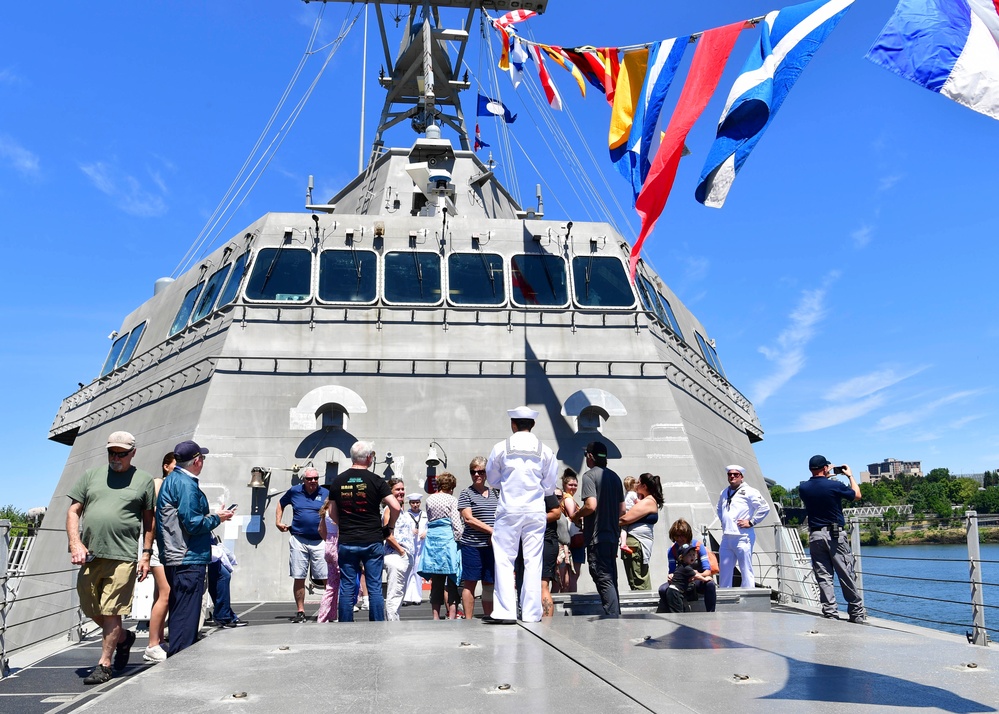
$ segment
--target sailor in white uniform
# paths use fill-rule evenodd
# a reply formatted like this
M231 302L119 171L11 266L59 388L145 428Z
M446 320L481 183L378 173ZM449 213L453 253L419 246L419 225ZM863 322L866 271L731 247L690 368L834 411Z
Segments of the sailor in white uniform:
M525 406L509 410L513 435L495 445L487 460L486 468L488 483L500 491L492 539L495 562L495 585L494 608L491 616L483 619L490 624L515 624L517 612L514 563L522 543L524 558L524 576L521 591L521 619L526 622L539 622L542 616L541 585L544 534L546 525L545 496L554 494L557 477L557 462L553 451L530 432L539 413Z
M755 526L769 514L770 506L760 492L744 483L744 468L738 465L731 465L726 468L729 485L720 495L717 506L717 514L722 524L723 534L719 549L719 572L720 588L732 588L734 567L738 565L742 578L742 588L755 588L755 579L752 562L752 552L755 542Z

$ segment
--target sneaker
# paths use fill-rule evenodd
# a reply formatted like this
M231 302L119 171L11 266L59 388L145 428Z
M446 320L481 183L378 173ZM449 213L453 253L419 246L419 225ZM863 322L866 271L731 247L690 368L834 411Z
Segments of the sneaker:
M369 610L369 600L368 596L363 596L360 600L359 606L361 610Z
M113 667L115 671L123 671L127 665L129 660L131 647L135 644L136 637L135 633L130 630L125 630L125 640L116 646L113 662Z
M856 624L860 624L864 625L868 624L867 617L865 616L859 616L857 617L850 617L849 622Z
M104 665L98 664L94 669L91 674L86 677L83 681L85 685L103 684L109 681L112 677L112 669L109 667Z
M308 619L304 611L298 611L296 615L291 622L298 623L302 623L307 622Z
M353 610L356 614L356 612L360 612L361 608L360 604L355 604L353 608Z
M839 619L841 619L838 613L825 613L821 616L825 619L841 620Z
M237 618L235 618L228 622L222 624L220 627L225 628L237 628L246 626L248 623Z
M154 646L145 648L143 655L143 660L150 663L156 663L164 661L167 659L167 653L160 644Z

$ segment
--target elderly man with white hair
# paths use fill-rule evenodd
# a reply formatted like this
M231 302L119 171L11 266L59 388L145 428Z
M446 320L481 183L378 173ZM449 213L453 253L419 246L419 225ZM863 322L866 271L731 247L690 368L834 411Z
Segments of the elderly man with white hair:
M544 535L546 524L545 496L553 494L556 486L558 465L553 451L530 432L539 413L525 406L508 410L513 434L493 447L486 464L486 474L490 484L500 489L492 537L495 566L495 600L491 616L484 617L483 621L492 624L515 624L517 612L514 563L522 544L524 557L524 576L521 591L521 619L526 622L539 622L542 616L541 581Z
M293 591L297 609L293 622L306 622L308 618L304 611L306 578L310 576L317 585L325 587L328 574L324 550L324 541L319 531L320 511L329 494L327 489L319 485L319 472L311 467L303 470L301 483L293 486L281 497L276 509L276 528L283 532L289 532L290 574L294 581ZM292 522L289 526L283 522L284 509L290 506L293 513Z
M759 491L744 483L745 469L738 465L728 465L726 469L729 486L720 495L717 506L717 514L724 530L719 549L719 578L721 588L732 588L734 567L738 565L741 575L743 588L755 588L755 579L752 562L752 552L755 542L754 527L770 513L770 505Z

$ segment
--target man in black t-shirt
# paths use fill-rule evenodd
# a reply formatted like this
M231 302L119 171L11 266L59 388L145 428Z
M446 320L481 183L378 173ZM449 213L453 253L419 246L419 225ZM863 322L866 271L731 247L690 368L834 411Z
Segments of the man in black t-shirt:
M339 525L338 559L341 576L339 592L338 617L340 622L352 622L356 585L358 573L363 569L368 589L369 605L369 621L385 621L384 597L382 593L383 543L391 534L401 506L392 494L387 481L370 470L375 462L374 444L358 440L351 448L352 466L337 476L330 485L331 501L330 516ZM379 508L383 502L390 510L389 524L383 529Z

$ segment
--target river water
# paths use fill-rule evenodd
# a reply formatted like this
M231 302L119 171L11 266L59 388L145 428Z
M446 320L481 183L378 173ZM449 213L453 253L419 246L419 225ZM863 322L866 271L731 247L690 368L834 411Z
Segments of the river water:
M907 545L903 546L864 546L861 551L865 605L871 616L899 621L963 635L971 630L972 616L968 553L966 545ZM983 591L985 602L985 623L990 639L999 641L999 544L982 544L981 549ZM836 588L841 607L845 609L837 581Z

